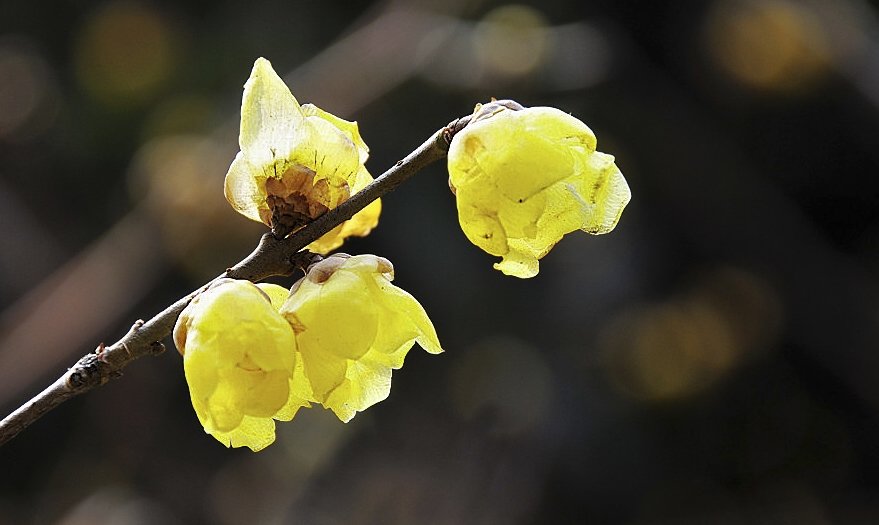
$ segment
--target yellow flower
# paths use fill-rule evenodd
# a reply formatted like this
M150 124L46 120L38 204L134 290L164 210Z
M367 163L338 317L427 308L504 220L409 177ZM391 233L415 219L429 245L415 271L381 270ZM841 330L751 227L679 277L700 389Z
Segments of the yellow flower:
M305 277L294 286L289 298L280 310L293 327L305 372L313 392L314 400L333 411L341 420L347 422L357 413L386 398L390 391L392 370L402 367L406 355L416 341L430 354L443 352L434 328L421 305L410 294L391 284L394 269L388 260L372 255L349 256L345 254L336 254L312 266Z
M607 233L614 228L631 195L625 179L614 163L614 156L595 151L597 138L583 122L555 108L539 107L516 109L497 103L477 107L472 121L453 138L448 155L450 187L455 191L460 225L468 239L488 253L503 258L493 266L505 274L523 278L532 277L538 273L540 260L566 234L578 229L593 234Z
M294 374L296 342L293 330L271 302L272 297L279 306L281 298L287 295L286 289L275 285L255 285L249 282L229 279L220 281L196 297L182 312L174 329L174 341L183 358L185 376L189 387L192 404L205 431L228 447L246 446L257 452L275 440L275 425L273 419L290 420L301 406L307 406L310 393L296 386Z
M310 104L300 105L266 59L260 57L255 63L250 77L244 86L239 141L241 150L233 161L225 178L225 196L235 210L253 220L289 231L295 230L343 202L373 180L364 165L368 155L368 148L360 136L356 123L343 120ZM381 204L377 201L309 247L324 254L342 244L345 237L353 235L365 236L377 225Z

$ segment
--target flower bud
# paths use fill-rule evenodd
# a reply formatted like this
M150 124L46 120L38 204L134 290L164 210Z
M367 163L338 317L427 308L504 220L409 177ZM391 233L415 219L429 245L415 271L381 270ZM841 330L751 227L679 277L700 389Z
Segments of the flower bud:
M615 164L613 156L596 151L596 137L583 122L555 108L539 107L517 109L510 100L478 106L470 123L454 136L448 154L449 183L456 197L460 225L469 240L488 253L503 258L494 267L506 274L524 278L538 274L540 260L566 234L578 229L593 234L607 233L614 228L631 196L626 180Z

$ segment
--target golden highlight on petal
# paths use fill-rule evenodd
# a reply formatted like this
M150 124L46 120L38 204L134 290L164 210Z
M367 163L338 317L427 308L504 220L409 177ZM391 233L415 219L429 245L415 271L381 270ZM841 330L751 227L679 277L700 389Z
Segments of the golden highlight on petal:
M351 256L336 254L312 266L305 277L296 284L281 311L295 330L299 354L315 401L332 410L343 421L347 422L357 413L386 398L390 391L392 369L401 368L406 355L416 341L429 353L442 352L435 330L424 309L412 296L392 284L393 266L385 259L372 255Z
M629 188L613 157L596 151L596 137L583 122L555 108L541 107L519 109L496 104L476 107L479 116L453 138L448 155L449 183L456 197L460 225L468 239L488 253L503 258L494 267L506 274L522 278L532 277L539 272L539 262L564 235L578 229L593 234L607 233L614 228L631 196ZM483 108L494 108L488 113Z
M308 400L292 392L295 367L296 344L294 331L273 305L273 301L280 303L287 291L274 285L255 285L249 282L228 279L219 282L196 297L181 313L174 330L174 341L183 357L184 370L193 406L205 431L227 446L238 447L245 446L257 451L274 441L274 423L271 418L291 419L299 407L308 405Z
M364 167L369 151L355 122L346 121L310 104L301 106L267 60L262 57L255 62L250 78L246 81L242 103L239 142L241 149L226 174L224 194L234 209L248 218L285 231L294 231L338 205L373 180ZM339 246L350 235L367 235L377 223L381 204L376 204L331 232L315 244L315 250L325 253Z

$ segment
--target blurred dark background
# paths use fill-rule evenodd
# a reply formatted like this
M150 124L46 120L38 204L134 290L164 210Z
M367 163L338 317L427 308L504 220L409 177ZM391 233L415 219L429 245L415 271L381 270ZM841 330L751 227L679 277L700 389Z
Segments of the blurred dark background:
M447 353L434 357L414 348L388 399L344 425L323 409L303 410L292 423L278 425L278 442L261 453L225 449L201 429L191 407L179 356L174 350L133 363L122 378L60 407L0 449L0 523L593 524L879 523L879 312L876 293L879 250L879 40L876 3L859 0L545 1L512 5L497 1L343 2L304 1L30 2L0 2L0 402L4 415L38 392L83 354L122 336L135 319L149 317L249 253L263 229L235 214L222 197L222 179L235 153L241 89L256 56L268 57L299 98L357 122L373 153L367 166L377 176L440 127L493 96L564 109L588 123L629 180L634 198L612 235L570 234L543 260L539 277L523 281L502 276L460 230L443 165L432 166L387 197L379 229L342 247L349 253L377 253L395 262L398 284L418 297L432 317Z

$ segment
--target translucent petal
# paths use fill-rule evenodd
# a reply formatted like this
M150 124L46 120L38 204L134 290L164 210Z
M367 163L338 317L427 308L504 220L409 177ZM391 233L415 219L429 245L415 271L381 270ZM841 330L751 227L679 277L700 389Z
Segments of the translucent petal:
M242 103L239 142L241 150L251 164L260 167L272 165L276 159L286 157L299 139L299 130L304 120L299 104L286 85L273 69L269 61L260 57L255 62L249 80L245 83Z
M372 183L374 179L365 167L361 165L358 170L356 174L354 175L353 182L351 186L351 193L352 195L362 190Z
M395 286L382 277L376 277L374 282L379 292L375 295L381 298L381 303L390 313L383 318L393 322L382 325L382 334L398 334L399 341L398 345L402 345L414 339L427 353L438 354L443 352L434 327L422 305L410 294L404 290ZM389 343L392 348L395 343ZM396 316L404 318L398 320Z
M283 421L289 421L294 417L300 408L307 408L311 406L311 401L314 401L314 395L309 381L304 372L304 361L300 355L298 355L293 376L289 381L289 396L287 401L283 407L275 413L274 418Z
M352 122L338 117L317 107L312 104L305 104L300 107L304 116L315 116L328 121L345 134L355 145L359 152L359 159L361 164L365 163L368 158L369 149L363 140L359 132L359 128L356 122Z
M539 263L537 258L523 251L511 251L503 257L502 261L492 266L506 275L522 278L531 278L538 274L539 270Z
M566 234L579 229L592 233L606 233L613 229L630 197L629 189L622 175L613 163L613 157L595 151L595 136L587 126L575 118L554 108L529 108L517 111L501 109L489 117L473 122L454 137L448 155L450 184L455 190L460 225L469 240L490 254L503 257L494 267L509 275L531 277L538 273L540 259Z
M216 431L208 432L227 447L249 447L253 452L257 452L272 444L275 440L275 422L271 419L244 416L239 426L232 430L227 432Z
M350 362L347 368L345 381L331 392L324 403L326 407L331 409L341 421L346 422L353 418L355 414L385 399L389 396L391 385L391 369L368 359Z
M289 291L288 289L278 285L270 283L257 283L256 286L267 295L273 307L277 312L289 296Z
M613 156L597 152L590 157L588 167L580 181L579 189L588 204L586 216L582 223L581 229L591 234L602 234L612 231L618 222L625 206L631 198L631 192L622 174L615 164Z
M301 353L297 352L297 361L293 376L291 380L291 386L290 393L291 399L288 404L293 403L297 400L306 406L310 406L310 402L315 401L311 383L305 372L304 363Z
M347 135L327 120L317 117L308 117L300 130L300 134L294 149L290 153L289 162L306 166L317 173L315 180L327 179L331 187L335 192L344 188L346 199L350 194L350 188L354 183L361 164L357 147Z
M256 168L239 152L233 161L225 177L224 194L227 200L237 212L254 221L262 222L268 211L266 203L265 178L261 171Z
M327 352L320 346L312 346L303 341L301 345L302 350L301 355L303 359L305 373L309 380L315 401L325 404L326 397L344 381L349 360L337 356L335 352L331 353Z
M432 354L442 351L433 326L423 309L412 296L391 284L393 266L385 259L371 255L345 256L336 254L313 266L293 291L281 310L294 328L306 375L315 400L334 411L341 420L347 421L356 413L387 397L390 387L391 369L401 367L406 354L416 340Z
M460 224L464 233L470 241L491 255L503 255L509 250L506 232L503 225L499 220L497 210L480 208L474 203L480 203L479 199L472 198L468 193L458 194L457 203Z

